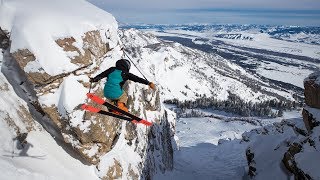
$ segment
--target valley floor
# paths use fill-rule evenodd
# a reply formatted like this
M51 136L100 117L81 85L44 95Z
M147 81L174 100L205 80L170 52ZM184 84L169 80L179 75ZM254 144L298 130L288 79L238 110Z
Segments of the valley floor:
M174 170L166 173L157 175L156 179L177 179L192 180L196 179L209 180L217 180L221 179L226 180L235 180L246 179L246 174L247 161L245 155L245 151L248 145L249 144L241 140L242 134L253 129L261 127L261 125L257 125L247 122L234 121L228 122L213 118L182 118L177 121L177 134L179 138L179 143L180 149L174 152ZM280 121L284 118L288 119L301 116L299 111L293 111L295 112L286 113L283 118L257 120L262 122L262 125L265 125Z

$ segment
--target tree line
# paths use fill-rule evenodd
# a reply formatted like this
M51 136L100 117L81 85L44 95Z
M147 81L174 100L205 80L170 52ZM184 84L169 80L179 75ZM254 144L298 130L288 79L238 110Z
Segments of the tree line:
M178 116L184 114L184 116L201 116L201 113L197 113L194 111L190 111L188 115L185 114L187 109L193 109L197 108L206 109L211 108L214 110L219 110L223 111L237 114L241 116L250 117L250 116L269 117L280 117L283 115L283 111L296 109L298 107L302 107L303 103L297 103L296 101L282 100L273 99L255 103L251 102L246 102L236 95L231 93L229 93L228 99L223 101L219 100L213 97L209 97L203 96L195 100L191 100L179 101L178 99L166 100L165 99L164 103L176 105L178 109L176 111Z

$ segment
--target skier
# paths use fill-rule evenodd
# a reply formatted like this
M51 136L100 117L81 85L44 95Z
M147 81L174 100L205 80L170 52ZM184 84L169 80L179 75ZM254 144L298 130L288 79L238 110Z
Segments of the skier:
M125 111L128 112L128 110L127 105L126 107L128 97L126 92L123 90L123 86L127 80L132 80L132 81L141 83L147 85L152 89L155 90L155 86L153 82L149 82L148 80L144 79L141 78L133 74L129 73L130 67L131 65L128 59L121 59L116 62L116 66L108 69L93 78L90 78L90 82L97 82L103 78L107 76L107 80L104 87L104 96L108 99L112 101L116 106Z

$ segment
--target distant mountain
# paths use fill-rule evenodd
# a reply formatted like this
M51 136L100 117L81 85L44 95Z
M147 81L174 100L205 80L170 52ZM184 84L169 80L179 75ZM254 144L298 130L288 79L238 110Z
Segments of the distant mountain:
M280 26L258 25L217 25L205 25L207 24L201 25L202 24L196 25L151 25L148 24L144 25L122 25L121 27L125 29L132 28L143 30L149 29L150 30L155 29L153 30L163 31L163 32L168 30L177 29L187 31L202 32L206 32L210 31L219 33L220 32L225 32L227 33L248 31L256 33L265 33L269 35L274 38L289 41L295 42L299 42L311 44L320 45L320 27L311 27L289 26Z

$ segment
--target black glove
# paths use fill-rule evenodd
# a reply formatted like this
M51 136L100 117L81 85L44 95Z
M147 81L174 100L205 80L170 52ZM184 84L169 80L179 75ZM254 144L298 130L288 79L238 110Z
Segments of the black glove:
M95 78L90 78L89 82L92 82L90 83L95 82L96 82Z

